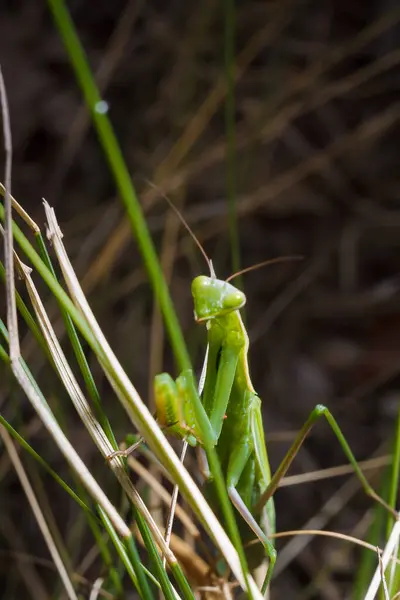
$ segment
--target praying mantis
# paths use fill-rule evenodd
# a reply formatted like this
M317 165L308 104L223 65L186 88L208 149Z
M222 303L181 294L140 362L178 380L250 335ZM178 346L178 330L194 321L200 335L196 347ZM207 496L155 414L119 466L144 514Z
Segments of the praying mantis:
M154 385L157 421L166 433L184 439L192 446L197 446L203 449L214 447L218 456L230 500L240 516L237 520L243 543L248 549L246 556L251 568L258 566L266 555L270 559L261 592L265 593L271 580L277 555L276 550L269 536L275 532L275 512L273 495L314 424L324 417L336 436L347 458L367 495L383 505L395 516L394 511L371 487L360 468L337 422L327 407L321 404L316 406L300 430L275 473L271 475L265 440L260 399L251 381L248 357L249 339L240 312L247 300L243 292L230 283L232 277L225 281L216 277L212 264L201 247L210 268L210 276L200 275L192 281L192 291L195 322L206 325L208 346L198 391L192 370L186 370L174 380L168 373L156 375ZM209 498L212 507L216 505L215 495ZM203 461L207 480L207 460ZM247 546L258 539L261 544ZM184 222L198 245L198 240Z
M247 543L256 537L260 541L270 561L262 588L264 593L271 579L277 555L276 550L267 536L275 532L275 510L272 496L312 427L321 417L325 418L333 431L362 486L367 494L393 512L371 487L362 472L337 422L326 406L316 405L272 478L266 447L261 409L261 401L251 382L248 360L249 340L240 312L246 301L244 293L227 281L219 280L211 268L211 276L198 276L192 282L195 322L206 324L208 341L204 382L201 395L197 392L192 371L185 371L174 381L167 372L156 376L154 383L157 418L161 426L173 435L186 439L190 445L205 447L210 444L216 448L225 479L229 497L248 528L240 526L243 542ZM196 416L199 410L205 413L208 426L204 429L200 429ZM256 563L260 558L260 554L256 552Z

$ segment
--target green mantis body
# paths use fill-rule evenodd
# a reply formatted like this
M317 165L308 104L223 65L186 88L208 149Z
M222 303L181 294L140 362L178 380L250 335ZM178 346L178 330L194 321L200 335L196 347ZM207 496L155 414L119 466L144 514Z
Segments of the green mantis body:
M166 373L158 375L155 380L155 395L158 421L169 433L185 439L193 446L199 445L207 450L211 446L215 447L220 461L230 499L242 518L238 520L243 543L259 539L269 559L269 565L263 588L265 590L271 577L277 554L267 535L275 532L275 512L272 496L311 428L320 417L324 416L332 428L366 493L386 506L384 502L369 485L358 465L336 421L324 405L317 405L301 429L278 469L272 478L266 449L261 411L261 402L251 382L248 363L249 340L239 311L245 304L245 295L231 284L215 277L199 276L194 279L192 286L196 322L207 324L208 346L204 384L200 398L195 385L192 371L185 371L175 381ZM245 554L252 568L261 562L260 553L254 550L254 545ZM202 419L203 427L199 427L199 410L206 418Z
M243 541L249 541L257 536L261 539L270 560L271 574L277 553L265 534L264 529L271 533L275 532L275 513L272 497L255 518L253 514L255 506L270 482L271 477L265 442L261 413L261 402L254 389L250 378L248 362L248 337L239 310L245 303L245 295L229 283L213 277L199 276L193 281L192 290L194 301L196 322L207 322L208 338L208 350L202 403L210 424L208 431L201 431L196 420L195 401L200 402L194 385L192 372L188 371L181 374L175 382L165 373L157 376L155 380L155 391L158 422L173 434L186 438L191 445L207 446L207 441L216 447L230 498L249 526L241 529Z

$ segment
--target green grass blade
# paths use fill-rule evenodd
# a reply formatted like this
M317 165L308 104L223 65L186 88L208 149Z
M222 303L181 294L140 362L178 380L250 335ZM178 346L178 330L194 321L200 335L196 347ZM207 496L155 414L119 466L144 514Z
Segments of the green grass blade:
M176 600L172 586L161 560L146 524L138 511L134 509L134 515L140 532L144 543L147 549L150 549L149 553L152 564L158 580L160 584L166 600ZM187 597L187 600L194 600L193 595Z
M358 563L353 591L353 596L354 600L363 600L377 565L377 558L376 554L366 549L362 549L360 558ZM382 531L384 530L386 522L386 512L383 506L377 505L373 510L373 518L368 533L366 541L374 546L379 546L382 540ZM383 486L380 487L379 492L382 498L387 497L387 493L389 480L386 473L383 479Z
M127 545L127 548L122 544L112 525L104 511L99 506L99 515L123 563L132 582L139 593L140 597L146 600L153 600L153 595L146 579L144 570L139 557L134 541L132 537L126 541Z
M229 230L232 264L232 273L240 271L240 251L236 203L237 201L237 168L236 145L236 117L235 94L235 31L236 9L234 0L225 0L224 5L225 28L224 35L224 62L227 87L227 93L225 103L225 127L227 144L226 159L226 180L227 194L229 206ZM239 277L235 285L241 287Z
M178 562L176 565L170 565L171 571L185 599L187 600L191 599L194 600L195 597L190 586L188 581L185 576Z
M163 315L173 351L180 369L190 368L190 360L179 324L148 228L119 145L109 119L107 115L99 109L103 104L83 49L68 11L63 0L47 0L64 43L93 120L94 125L125 208L142 256L156 297Z
M214 478L218 496L221 507L227 526L231 540L238 554L242 570L244 574L249 595L249 597L252 597L251 589L248 580L248 575L250 575L245 553L242 543L232 504L229 498L222 474L220 465L216 451L212 448L207 453L207 455L211 472Z
M117 596L123 597L124 585L123 587L122 577L118 571L114 564L114 558L111 553L107 543L103 538L103 534L99 527L97 517L90 515L88 521L104 564L108 574L108 581L105 582L105 588L108 584L113 586ZM123 549L125 551L122 544L113 528L113 534L117 539L119 544ZM116 545L114 539L110 540ZM98 511L100 506L96 505ZM107 531L110 533L108 528Z
M10 363L10 359L8 354L4 347L0 343L0 358L5 364L9 364Z

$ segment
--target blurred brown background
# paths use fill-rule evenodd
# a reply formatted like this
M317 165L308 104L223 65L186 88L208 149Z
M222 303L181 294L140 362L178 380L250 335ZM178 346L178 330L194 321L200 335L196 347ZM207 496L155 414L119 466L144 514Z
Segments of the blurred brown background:
M248 274L243 281L248 301L245 314L251 341L250 359L254 384L263 401L266 432L276 440L269 445L272 465L276 467L292 436L279 435L299 428L316 402L331 406L359 460L389 452L399 400L400 338L400 172L399 168L400 12L397 1L297 1L237 1L236 176L241 262L244 267L277 256L303 254L303 262L281 264ZM203 332L193 324L190 279L207 269L197 249L148 179L170 195L203 243L221 277L231 274L226 176L226 154L224 117L223 8L218 2L98 1L72 0L68 4L102 92L171 283L170 288L196 367L200 368L204 344ZM14 147L13 194L40 224L45 223L40 198L45 197L55 208L73 264L84 283L92 305L110 341L141 394L146 398L154 370L174 370L173 358L154 317L151 292L104 159L82 103L81 95L45 2L2 1L0 9L0 55L9 97ZM301 552L275 581L275 597L348 598L359 554L351 547L317 540ZM345 505L323 527L364 535L371 502L347 479L334 479L288 488L277 493L278 529L301 528L332 498ZM3 509L0 519L0 544L4 598L17 597L22 588L15 552L48 557L17 480L4 457L0 460ZM31 443L61 472L66 466L2 366L1 398L7 419L31 438ZM345 460L332 432L322 423L308 440L291 473L341 465ZM87 463L107 482L106 469L71 409L65 426ZM62 533L67 539L78 513L55 484L44 477L41 484L52 497ZM52 400L56 377L48 375L30 338L24 339L24 355ZM122 439L130 428L97 368L93 365L109 414ZM54 586L54 574L44 567L37 567L43 580ZM325 574L310 592L306 586L322 569ZM86 539L77 551L77 562L86 553ZM58 401L67 404L67 397L60 391ZM289 555L281 552L282 568Z

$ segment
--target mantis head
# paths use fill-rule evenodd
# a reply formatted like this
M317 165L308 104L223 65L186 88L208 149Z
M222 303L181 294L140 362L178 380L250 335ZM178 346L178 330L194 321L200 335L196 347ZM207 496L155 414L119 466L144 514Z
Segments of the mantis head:
M197 322L205 321L213 318L222 316L233 311L238 310L244 306L246 299L244 293L226 281L220 280L214 277L204 276L198 276L193 280L192 287L192 293L194 301L194 308L195 318Z

